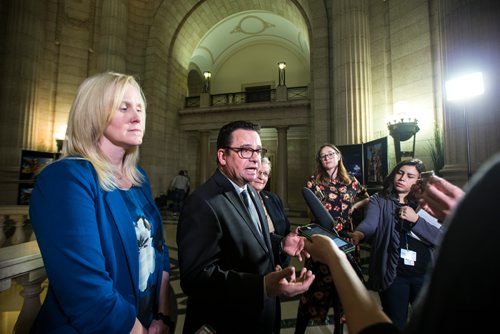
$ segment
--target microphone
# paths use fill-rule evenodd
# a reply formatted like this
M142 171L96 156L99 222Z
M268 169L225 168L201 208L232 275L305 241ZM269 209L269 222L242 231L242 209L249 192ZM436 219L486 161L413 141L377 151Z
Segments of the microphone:
M329 230L333 230L338 237L338 232L334 228L335 222L330 214L321 202L316 196L310 188L304 187L302 192L305 200L315 219L315 222L319 225Z
M339 234L333 226L335 222L332 217L328 211L323 205L310 188L304 187L303 190L303 196L315 219L316 223L321 226L326 228L334 233L339 237L350 238L347 232L341 231L339 236ZM363 283L365 282L363 274L361 269L354 257L350 253L346 253L347 257L353 268L360 279Z

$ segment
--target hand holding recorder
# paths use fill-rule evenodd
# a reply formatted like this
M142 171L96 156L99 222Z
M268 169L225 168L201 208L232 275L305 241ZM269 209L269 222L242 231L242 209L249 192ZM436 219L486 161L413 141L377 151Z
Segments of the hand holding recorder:
M415 193L419 201L421 208L423 209L440 221L444 220L456 206L465 194L463 190L442 178L437 176L432 172L428 172L421 175L422 179Z

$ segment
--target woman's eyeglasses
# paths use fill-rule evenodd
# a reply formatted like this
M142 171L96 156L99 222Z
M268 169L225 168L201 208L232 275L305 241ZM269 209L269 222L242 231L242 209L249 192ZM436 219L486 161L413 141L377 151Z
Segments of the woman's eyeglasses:
M331 152L327 154L320 155L320 159L323 160L327 160L332 158L338 154L335 152Z

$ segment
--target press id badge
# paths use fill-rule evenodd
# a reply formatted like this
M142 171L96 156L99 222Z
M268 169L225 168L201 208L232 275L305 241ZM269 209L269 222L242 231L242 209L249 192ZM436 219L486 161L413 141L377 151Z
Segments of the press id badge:
M413 266L415 265L416 258L416 254L417 255L415 251L402 248L401 250L400 257L404 260L404 264L406 265Z

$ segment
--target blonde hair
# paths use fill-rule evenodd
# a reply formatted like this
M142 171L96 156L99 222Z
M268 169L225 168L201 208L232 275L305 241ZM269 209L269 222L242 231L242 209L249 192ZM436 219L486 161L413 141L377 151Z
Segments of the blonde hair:
M114 114L119 108L128 85L135 87L141 95L144 115L146 115L146 101L141 88L133 76L110 72L97 74L88 78L80 85L70 110L66 135L67 140L62 152L62 156L80 156L90 162L96 170L100 186L106 191L111 191L118 188L117 179L113 174L114 170L106 155L100 150L99 141ZM139 148L135 146L128 149L125 154L123 161L123 174L131 181L134 186L140 186L144 181L144 177L137 167L139 156Z

